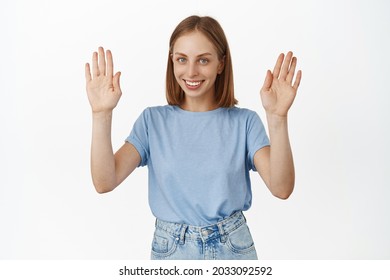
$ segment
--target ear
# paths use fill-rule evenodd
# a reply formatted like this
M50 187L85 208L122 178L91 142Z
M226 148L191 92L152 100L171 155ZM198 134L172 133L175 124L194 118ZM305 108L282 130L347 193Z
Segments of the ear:
M217 73L220 74L223 72L225 64L225 55L220 61L218 67L218 69Z

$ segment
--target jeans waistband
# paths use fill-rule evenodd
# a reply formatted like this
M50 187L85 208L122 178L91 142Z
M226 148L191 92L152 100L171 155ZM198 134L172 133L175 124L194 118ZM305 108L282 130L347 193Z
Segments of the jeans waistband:
M245 217L241 211L238 211L233 214L227 218L215 224L204 226L195 226L184 224L168 222L156 219L156 227L165 231L175 236L178 241L182 244L184 243L185 239L194 240L199 240L206 241L210 239L219 238L224 243L228 234L233 231L246 222Z

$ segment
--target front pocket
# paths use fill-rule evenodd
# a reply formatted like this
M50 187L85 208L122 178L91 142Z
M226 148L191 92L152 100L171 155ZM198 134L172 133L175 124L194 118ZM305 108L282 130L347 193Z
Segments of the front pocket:
M229 234L227 240L227 244L231 251L235 253L244 254L250 253L251 252L255 250L254 243L250 232L248 226L244 223L236 229L230 233Z
M168 251L168 241L166 238L159 236L155 234L153 239L152 246L152 250L157 253L167 253Z
M174 236L163 230L157 228L155 231L152 244L152 255L157 259L162 259L166 258L170 256L175 252L177 248L178 238Z

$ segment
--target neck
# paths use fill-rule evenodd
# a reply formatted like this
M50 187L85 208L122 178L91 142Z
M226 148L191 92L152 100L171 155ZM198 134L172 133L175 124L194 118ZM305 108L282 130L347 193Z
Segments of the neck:
M196 100L189 100L186 98L182 104L179 106L184 110L194 112L204 112L214 110L218 108L219 107L215 101L213 102L199 102Z
M210 94L207 96L197 97L193 97L185 96L183 101L180 107L184 110L195 112L204 112L214 110L218 108L219 107L214 97L214 94Z

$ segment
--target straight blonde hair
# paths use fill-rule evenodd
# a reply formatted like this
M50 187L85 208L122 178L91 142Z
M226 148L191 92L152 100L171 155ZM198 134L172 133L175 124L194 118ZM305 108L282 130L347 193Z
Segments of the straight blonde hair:
M218 59L224 61L224 67L222 72L218 74L215 83L215 99L219 107L232 107L238 103L234 96L234 88L232 62L228 43L223 30L219 23L214 18L208 17L191 16L181 21L172 34L169 43L169 50L166 77L166 97L169 105L181 105L184 99L184 92L176 81L174 74L174 66L171 57L174 45L178 38L191 32L198 31L207 37L214 46L218 55Z

